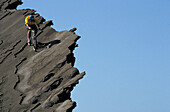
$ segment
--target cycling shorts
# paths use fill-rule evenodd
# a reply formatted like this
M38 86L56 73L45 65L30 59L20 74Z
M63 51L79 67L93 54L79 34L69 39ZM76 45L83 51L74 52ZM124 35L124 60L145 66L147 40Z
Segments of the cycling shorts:
M29 25L28 26L32 28L30 29L36 30L37 30L37 29L36 25ZM29 30L30 30L26 25L25 25L28 31Z

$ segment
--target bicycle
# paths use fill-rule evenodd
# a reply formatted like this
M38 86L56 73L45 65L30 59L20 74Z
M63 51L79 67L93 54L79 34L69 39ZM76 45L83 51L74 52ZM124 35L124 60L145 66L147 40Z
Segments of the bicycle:
M30 41L31 43L29 44L33 46L33 49L36 53L37 49L37 43L36 34L34 29L29 30L31 31L30 36Z

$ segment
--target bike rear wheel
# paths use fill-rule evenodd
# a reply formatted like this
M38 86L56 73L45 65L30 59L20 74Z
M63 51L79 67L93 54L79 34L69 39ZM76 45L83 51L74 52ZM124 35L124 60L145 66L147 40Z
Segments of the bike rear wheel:
M37 43L36 39L33 39L32 42L33 46L33 50L36 51L37 49Z

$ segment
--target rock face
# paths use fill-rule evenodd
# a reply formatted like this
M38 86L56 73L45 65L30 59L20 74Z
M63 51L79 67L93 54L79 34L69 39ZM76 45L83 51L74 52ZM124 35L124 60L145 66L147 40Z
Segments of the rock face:
M77 46L76 42L80 37L73 32L77 29L75 27L69 31L58 32L49 26L53 25L52 21L47 21L33 10L28 9L22 10L16 10L16 7L23 3L19 0L1 0L0 3L0 111L3 112L72 112L76 105L76 102L72 101L70 97L71 92L74 87L85 74L86 73L79 73L79 69L72 67L74 66L75 58L73 52L74 48ZM32 47L27 45L26 42L27 31L25 27L24 22L25 16L30 14L35 14L41 23L40 26L42 30L38 32L37 39L39 43L39 47L38 52L33 52Z

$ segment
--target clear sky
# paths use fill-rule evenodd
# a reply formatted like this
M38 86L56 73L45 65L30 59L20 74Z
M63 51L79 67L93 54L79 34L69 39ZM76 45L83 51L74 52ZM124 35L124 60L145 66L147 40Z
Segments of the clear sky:
M75 32L82 37L78 42L79 46L75 51L76 63L75 67L77 67L81 72L86 71L86 75L75 88L72 93L72 99L77 102L77 106L73 112L170 112L170 0L23 0L24 4L18 8L31 8L36 9L39 14L48 20L53 20L53 27L58 31L68 30L74 27L79 29Z

